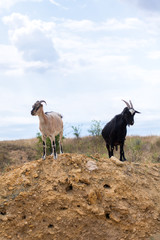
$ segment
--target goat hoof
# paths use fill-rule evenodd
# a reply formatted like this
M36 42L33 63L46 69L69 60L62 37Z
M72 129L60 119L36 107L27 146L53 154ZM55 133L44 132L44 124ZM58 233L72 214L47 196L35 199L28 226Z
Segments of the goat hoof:
M124 160L119 160L123 162L127 161L127 159L126 159L122 159Z
M57 159L57 154L55 155L52 153L53 154L49 155L53 157L53 159Z

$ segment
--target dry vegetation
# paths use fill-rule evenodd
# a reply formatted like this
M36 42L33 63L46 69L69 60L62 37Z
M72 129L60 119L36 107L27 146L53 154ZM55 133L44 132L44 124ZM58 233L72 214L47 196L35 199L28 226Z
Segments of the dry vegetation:
M125 153L126 157L129 162L141 162L145 163L149 162L153 162L157 163L160 162L160 137L156 136L143 137L135 136L133 137L128 137L126 138L125 147ZM97 153L104 157L108 157L107 150L104 141L101 136L97 136L93 137L88 137L76 139L64 139L64 148L65 152L74 153L81 153L89 155L92 155ZM118 151L114 151L116 157L119 158L119 148Z
M23 164L26 162L31 161L38 158L37 153L38 152L36 148L37 144L37 140L35 139L28 139L30 140L25 140L7 141L1 141L0 144L0 168L1 172L8 171L14 167L14 166L18 166Z
M42 144L38 142L38 139L33 139L12 141L0 141L0 169L1 173L7 171L8 171L16 166L22 165L26 162L38 159L42 156ZM133 137L127 137L125 144L125 151L126 157L129 162L135 162L150 163L148 162L156 163L160 163L160 137L156 136L152 136L144 137L135 136ZM87 136L89 137L80 138L64 139L63 144L64 152L69 153L81 153L87 156L91 156L97 153L102 157L108 157L107 152L104 141L101 136ZM119 148L118 151L115 151L115 156L119 159Z

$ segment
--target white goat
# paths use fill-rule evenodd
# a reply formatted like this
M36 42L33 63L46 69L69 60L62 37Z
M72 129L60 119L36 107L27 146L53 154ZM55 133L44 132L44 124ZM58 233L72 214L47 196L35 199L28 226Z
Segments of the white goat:
M54 155L54 159L58 158L57 157L56 151L55 136L57 136L59 133L59 139L60 153L63 153L62 145L61 143L63 135L63 126L62 115L58 113L54 112L48 112L44 113L42 104L44 101L45 105L47 103L43 100L39 101L37 101L32 107L31 115L36 116L36 114L39 118L39 128L42 134L43 146L43 157L42 157L45 161L46 155L46 138L49 137L51 141L52 150L52 154L50 155Z

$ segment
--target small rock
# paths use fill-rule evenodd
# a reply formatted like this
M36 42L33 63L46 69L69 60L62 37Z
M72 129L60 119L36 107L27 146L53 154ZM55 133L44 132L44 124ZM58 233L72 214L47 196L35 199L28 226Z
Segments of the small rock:
M86 165L87 169L90 171L92 171L98 169L98 168L95 162L90 160L89 160Z
M118 166L123 166L124 164L124 162L120 161L120 160L113 156L109 159L113 160L111 161Z

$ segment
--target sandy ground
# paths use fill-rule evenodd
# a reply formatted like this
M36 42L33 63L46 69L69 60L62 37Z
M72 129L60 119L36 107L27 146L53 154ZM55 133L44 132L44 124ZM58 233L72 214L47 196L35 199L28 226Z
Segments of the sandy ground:
M78 154L61 154L56 161L49 157L45 160L39 160L26 163L22 166L8 172L0 177L0 240L5 240L9 239L14 240L72 240L135 240L148 239L159 240L160 224L160 164L123 163L115 158L107 159L101 158L97 155L90 157Z

